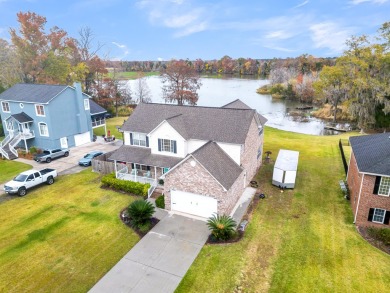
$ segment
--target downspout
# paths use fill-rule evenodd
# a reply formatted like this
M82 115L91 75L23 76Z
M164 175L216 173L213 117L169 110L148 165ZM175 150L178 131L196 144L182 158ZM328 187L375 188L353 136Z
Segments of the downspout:
M356 222L358 211L360 202L360 198L362 189L362 187L364 180L364 174L365 176L364 172L363 175L360 187L358 201L355 214L354 221L353 223L355 224Z

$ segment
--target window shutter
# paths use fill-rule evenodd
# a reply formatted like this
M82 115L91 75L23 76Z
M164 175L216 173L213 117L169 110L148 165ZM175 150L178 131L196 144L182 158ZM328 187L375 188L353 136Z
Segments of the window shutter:
M133 145L133 135L134 134L130 133L130 145Z
M376 176L375 184L374 187L373 194L376 194L377 196L379 188L381 180L381 176Z
M146 147L149 147L149 139L147 135L146 138Z
M372 221L374 212L374 208L370 208L368 217L368 221Z
M131 168L134 169L134 163L131 163Z
M161 139L158 139L158 151L161 151L162 147L162 145L161 147L162 143Z
M177 151L177 146L176 141L172 141L173 143L173 151L176 155Z
M386 211L384 221L383 225L384 224L388 225L389 223L390 215L390 211Z

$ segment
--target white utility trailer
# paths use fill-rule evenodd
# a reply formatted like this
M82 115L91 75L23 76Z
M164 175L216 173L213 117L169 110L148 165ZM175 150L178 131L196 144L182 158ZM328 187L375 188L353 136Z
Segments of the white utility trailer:
M272 184L277 186L281 188L294 188L297 172L299 153L298 151L287 150L281 149L276 160L273 173Z

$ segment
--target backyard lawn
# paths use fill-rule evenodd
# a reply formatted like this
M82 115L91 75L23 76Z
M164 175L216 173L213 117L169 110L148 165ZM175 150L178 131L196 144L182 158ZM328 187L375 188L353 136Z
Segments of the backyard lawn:
M109 270L138 242L139 238L134 232L121 223L118 216L121 209L127 206L133 201L134 197L99 188L99 177L88 168L81 173L59 177L54 185L39 187L22 198L17 197L0 205L0 292L86 292Z
M338 181L345 178L338 147L339 137L347 138L347 133L340 136L313 136L286 132L266 127L264 151L272 150L271 157L274 161L280 148L300 151L299 166L296 188L282 193L270 184L272 174L273 162L262 167L256 179L267 198L260 201L251 218L244 239L239 243L224 245L205 245L201 252L179 286L176 292L355 292L388 292L390 281L390 256L372 246L363 240L352 223L353 219L349 203L343 198Z
M10 180L14 177L21 172L28 170L32 168L31 165L26 164L18 162L2 159L0 157L0 183L4 183ZM2 189L1 191L0 189L0 194L3 193Z
M115 136L115 138L120 139L122 139L122 133L118 132L116 126L122 126L124 122L128 117L115 117L107 119L106 118L106 123L107 131L110 130L111 134ZM105 134L104 131L104 127L101 127L93 129L94 134L98 136Z

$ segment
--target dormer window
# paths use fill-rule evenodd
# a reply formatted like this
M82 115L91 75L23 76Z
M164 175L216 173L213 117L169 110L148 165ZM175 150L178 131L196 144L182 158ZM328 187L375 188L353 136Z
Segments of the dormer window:
M9 103L7 102L2 102L2 108L3 112L5 112L9 113L10 111Z
M39 116L45 116L45 110L43 105L35 105L36 115Z

